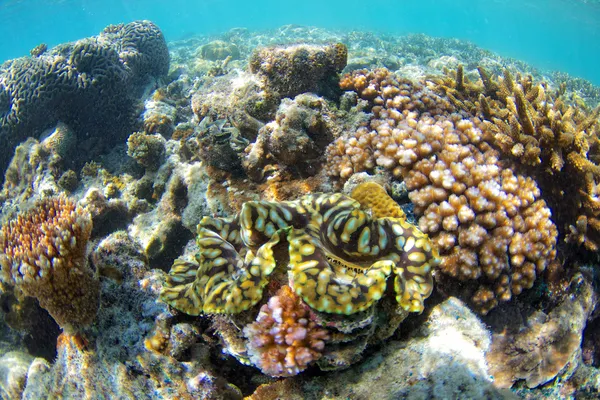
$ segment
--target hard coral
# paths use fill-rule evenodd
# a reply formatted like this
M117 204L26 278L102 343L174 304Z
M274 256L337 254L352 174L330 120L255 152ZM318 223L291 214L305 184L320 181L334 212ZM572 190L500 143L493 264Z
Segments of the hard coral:
M68 124L79 137L102 137L103 141L97 143L98 148L122 137L132 127L135 96L139 96L150 79L167 75L169 63L169 55L165 40L157 26L148 21L137 21L124 25L110 26L97 36L58 46L33 58L25 57L9 61L0 66L0 146L10 150L0 153L0 174L4 171L15 146L28 136L36 136L59 121ZM112 137L106 135L106 131L115 133Z
M86 264L86 246L92 230L90 215L66 197L57 197L41 200L30 210L20 214L13 220L2 226L0 233L0 279L20 290L26 295L37 298L41 306L49 312L61 327L68 329L87 324L93 320L97 312L99 304L99 283L93 272Z
M440 268L444 273L462 281L476 280L480 282L479 288L472 293L472 301L480 313L485 314L500 301L506 301L533 285L535 279L556 256L557 229L550 219L551 213L544 200L540 200L540 190L531 178L515 173L511 162L502 160L502 154L486 141L489 126L481 120L453 107L450 101L418 83L400 79L386 70L376 70L372 72L359 71L342 78L342 88L356 90L362 97L373 104L373 118L369 126L360 128L355 132L332 143L328 149L329 169L331 174L346 178L355 172L372 169L378 166L387 169L396 177L404 179L419 219L419 227L426 233L430 234L442 257Z
M338 73L347 65L347 49L344 44L339 43L325 46L302 44L262 48L255 51L249 61L249 67L251 72L258 75L262 80L268 91L275 93L280 97L293 97L304 92L314 92L321 95L330 96L336 93L337 89L334 83Z
M319 359L325 347L325 343L329 338L328 332L310 319L310 310L292 290L289 286L285 285L266 304L262 306L255 322L246 326L243 331L245 336L248 340L248 353L253 364L261 369L263 373L273 376L293 376L304 370L310 363Z
M553 90L544 82L534 82L531 76L514 76L507 70L498 78L491 76L482 68L477 68L482 82L473 83L463 77L462 66L456 72L446 77L433 80L435 89L446 94L458 108L467 110L482 120L487 140L516 162L528 166L545 193L545 197L554 210L561 233L569 242L583 246L591 251L597 251L600 245L600 203L598 199L600 183L600 167L597 161L600 149L598 138L600 131L600 106L591 111L583 102L570 99L563 86Z

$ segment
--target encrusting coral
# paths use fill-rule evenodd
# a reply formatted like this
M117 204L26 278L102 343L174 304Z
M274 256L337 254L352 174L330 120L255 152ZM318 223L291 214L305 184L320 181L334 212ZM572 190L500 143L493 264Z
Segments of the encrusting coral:
M46 309L63 329L71 329L90 323L96 315L99 305L99 283L93 272L86 263L86 246L92 230L92 223L89 213L64 196L42 199L32 209L20 214L16 218L3 225L0 231L0 279L26 295L37 298L41 306Z
M283 285L276 295L270 298L267 304L263 305L254 323L247 325L243 331L245 336L248 340L248 351L251 361L265 373L271 376L290 376L295 375L306 368L310 363L319 359L329 337L328 331L310 320L310 310L292 290L289 286Z
M418 216L421 230L430 235L440 251L442 259L439 267L442 272L461 281L477 280L480 286L473 290L471 301L480 313L485 314L501 301L506 301L533 285L536 278L556 256L557 229L550 219L551 213L546 205L534 180L514 172L511 162L502 160L502 154L484 140L490 128L481 120L455 108L448 99L442 97L421 84L397 77L388 71L379 69L371 72L357 71L344 77L341 82L342 88L356 91L360 96L373 104L373 117L369 125L336 140L328 149L328 170L330 174L345 179L355 172L382 167L390 171L394 177L403 178Z
M288 309L292 304L310 311L310 320L336 331L336 336L321 368L340 368L357 360L372 336L374 342L389 337L409 312L422 312L425 300L433 291L432 270L438 262L437 253L427 236L408 223L399 206L392 201L382 187L372 183L366 183L355 190L357 200L342 194L311 194L294 201L279 202L251 201L245 202L236 218L203 218L198 227L196 263L177 259L173 265L161 292L161 299L173 307L190 315L209 314L226 314L232 316L249 311L262 300L268 304L263 306L263 312L270 313L279 306ZM310 361L295 360L300 363L292 368L292 363L286 363L285 369L275 366L268 367L263 365L271 351L250 346L247 350L227 350L245 362L253 362L267 373L277 375L296 373ZM221 322L218 328L225 342L239 347L241 333L235 333L236 325L226 328L230 322ZM254 336L259 328L268 322L265 318L258 318L256 327L245 331ZM285 286L278 300L272 300L273 288ZM390 292L394 293L395 300L385 299L390 276ZM305 360L317 360L317 354L312 354ZM355 342L354 349L342 350ZM289 348L288 355L297 351Z

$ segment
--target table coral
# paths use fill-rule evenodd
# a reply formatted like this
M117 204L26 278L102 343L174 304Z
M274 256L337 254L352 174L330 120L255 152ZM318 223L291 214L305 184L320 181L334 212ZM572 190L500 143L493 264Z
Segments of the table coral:
M486 314L500 301L506 301L533 285L536 278L556 256L557 229L550 219L551 213L544 200L540 199L540 191L534 180L516 172L510 162L502 160L502 154L485 141L490 132L488 125L481 120L453 107L451 101L416 82L399 78L386 70L358 71L345 76L341 82L342 88L355 90L360 96L373 104L373 118L369 126L339 138L328 147L329 173L345 179L355 172L381 167L390 171L393 176L404 179L422 231L431 235L441 254L440 271L461 281L478 280L480 285L472 294L471 300L480 313Z
M319 359L329 337L327 330L319 326L315 322L310 320L310 310L292 290L289 286L285 285L262 307L254 323L247 325L244 329L244 334L248 340L248 351L251 361L265 373L271 376L290 376L295 375L306 368L310 363Z
M89 213L65 197L44 198L30 210L20 214L16 218L3 225L0 231L0 279L8 284L13 285L27 295L37 298L41 306L49 312L61 327L68 329L87 324L93 320L97 312L99 304L99 283L93 272L86 264L86 246L92 230L92 223Z

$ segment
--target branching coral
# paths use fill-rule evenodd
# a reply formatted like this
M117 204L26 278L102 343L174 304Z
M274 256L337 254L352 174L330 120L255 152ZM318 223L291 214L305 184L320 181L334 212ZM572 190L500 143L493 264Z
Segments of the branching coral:
M462 66L458 71L443 78L432 79L433 88L446 94L458 108L466 110L484 120L482 129L486 131L485 139L498 148L507 156L526 166L534 167L533 172L555 213L558 225L569 242L584 246L591 251L597 251L600 245L600 203L598 199L600 180L599 152L600 118L600 107L590 111L582 102L570 101L563 86L553 91L544 83L535 83L531 77L518 75L515 79L507 69L503 77L493 78L482 68L478 69L482 83L473 83L463 77Z
M444 273L460 280L479 280L480 286L472 295L472 300L477 309L484 314L494 307L498 300L506 301L526 288L531 288L536 278L556 256L556 228L550 219L550 211L540 196L540 190L532 179L514 172L511 163L501 160L502 154L485 141L490 131L488 124L462 110L456 111L450 100L440 96L421 84L399 79L384 69L371 72L359 71L343 78L341 84L344 89L354 89L365 99L372 102L374 116L369 125L335 141L328 149L329 173L346 179L354 172L372 169L377 166L387 169L396 177L403 177L409 192L409 197L414 204L421 230L431 235L442 256L440 268Z
M273 376L293 376L305 369L310 363L319 359L325 347L325 343L329 338L328 332L310 319L310 310L293 291L287 284L280 289L276 295L270 298L267 304L263 305L254 323L247 325L244 329L244 334L248 341L248 351L251 361L266 374Z
M432 267L437 264L437 253L426 236L402 218L384 217L371 217L369 210L362 210L360 202L340 194L328 195L307 195L294 202L273 203L269 202L246 202L237 218L232 220L204 218L198 226L198 253L196 257L199 264L178 261L174 264L161 294L162 300L188 314L211 313L238 313L248 309L260 301L269 277L279 264L289 265L290 286L312 308L321 312L347 315L364 311L385 294L387 277L393 275L397 302L405 311L422 312L425 300L432 291ZM276 258L275 246L288 243L287 257ZM387 196L383 190L379 195Z
M91 233L92 225L90 214L65 197L43 199L30 210L21 214L3 226L0 232L0 277L2 281L14 286L26 295L37 298L41 306L46 309L61 326L66 329L86 324L94 320L99 304L99 283L91 270L86 263L86 246Z

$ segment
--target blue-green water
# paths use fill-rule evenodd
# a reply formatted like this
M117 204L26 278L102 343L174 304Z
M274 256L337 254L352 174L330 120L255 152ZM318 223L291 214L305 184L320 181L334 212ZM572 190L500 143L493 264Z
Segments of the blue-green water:
M560 70L600 85L600 5L573 0L477 0L473 1L455 0L384 1L377 2L348 0L294 1L271 0L265 1L208 0L196 1L174 0L65 0L51 1L31 0L13 1L0 1L0 61L26 55L30 49L43 42L50 46L96 34L107 25L139 19L150 19L159 25L169 41L195 34L220 33L234 27L245 27L259 30L273 28L286 24L312 25L332 29L357 29L398 34L423 33L433 36L454 37L471 41L480 46L504 56L517 58L543 69Z

